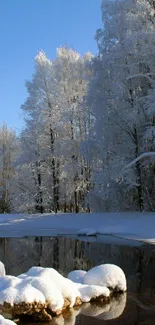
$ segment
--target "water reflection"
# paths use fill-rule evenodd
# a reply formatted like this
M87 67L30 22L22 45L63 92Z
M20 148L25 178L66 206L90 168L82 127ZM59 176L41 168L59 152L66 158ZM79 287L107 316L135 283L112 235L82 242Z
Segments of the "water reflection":
M155 320L155 310L154 306L149 306L145 307L141 306L141 302L135 303L135 297L129 296L122 294L121 296L112 299L111 303L104 306L98 305L94 303L92 304L84 304L80 309L76 310L71 310L66 313L65 314L53 319L50 323L43 324L46 325L95 325L109 324L116 325L134 325L132 324L139 325L154 325L155 323L154 318ZM29 323L26 320L26 323L19 323L19 325L25 325L23 324L32 325L37 325L39 324Z
M124 294L112 299L111 303L104 306L93 304L88 304L84 305L78 310L73 310L64 315L52 320L51 325L88 325L98 325L106 323L110 323L114 325L132 324L141 325L155 325L155 279L154 275L155 265L155 248L148 245L135 247L124 245L118 245L115 243L89 242L67 237L33 237L31 238L6 238L0 239L0 260L6 265L7 274L17 275L26 271L32 266L54 267L62 274L66 276L69 271L76 269L88 269L96 265L104 263L112 263L116 264L122 268L126 274L128 286L128 295Z
M151 294L152 290L154 291L155 287L155 279L154 275L155 265L155 249L148 245L139 247L121 246L114 244L107 244L95 242L84 242L76 239L63 237L55 237L51 238L47 237L34 237L30 238L6 238L0 239L0 260L6 265L7 274L17 275L26 271L32 266L54 267L62 274L66 276L71 270L78 269L83 269L87 270L92 267L104 263L112 263L116 264L122 268L127 276L128 286L128 290L134 292L146 292Z
M112 320L118 318L123 312L125 308L126 304L126 293L122 294L112 298L111 302L105 305L101 305L94 303L83 304L81 307L76 310L72 309L66 312L58 317L53 319L50 323L52 325L72 325L77 324L78 320L77 316L83 316L96 318L96 320Z
M122 294L115 296L117 297L113 297L109 304L107 304L104 306L92 303L86 304L84 304L81 308L80 313L86 316L96 317L98 319L109 320L118 318L123 312L125 308L126 304L127 297L126 293L124 293Z

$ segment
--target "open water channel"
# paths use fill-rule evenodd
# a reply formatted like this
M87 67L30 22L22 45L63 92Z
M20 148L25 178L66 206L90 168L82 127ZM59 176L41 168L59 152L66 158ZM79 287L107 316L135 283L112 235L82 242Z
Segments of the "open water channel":
M72 270L77 269L82 269L87 270L92 267L104 263L109 263L116 264L122 268L125 273L127 278L128 288L127 294L123 294L118 297L113 299L110 304L105 306L93 304L82 305L81 309L73 311L65 315L65 318L61 316L53 320L49 325L99 325L103 324L120 325L155 325L155 247L148 245L128 242L120 243L102 241L97 238L93 239L85 238L55 237L31 237L27 238L0 238L0 259L5 265L7 274L16 275L25 272L32 266L53 267L65 276Z

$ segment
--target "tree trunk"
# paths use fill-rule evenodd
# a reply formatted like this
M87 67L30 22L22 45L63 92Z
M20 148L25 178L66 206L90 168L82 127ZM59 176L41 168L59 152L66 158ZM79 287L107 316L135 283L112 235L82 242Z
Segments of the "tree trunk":
M37 191L36 206L36 211L42 214L43 212L44 214L43 199L43 194L41 189L42 183L40 168L40 162L36 162L37 170Z
M52 159L51 163L52 169L53 187L53 210L56 214L59 210L59 166L60 164L58 160L57 159L57 163L56 160L54 156L54 143L55 139L54 132L50 126L50 137L51 149Z
M138 200L139 210L142 212L144 209L143 195L142 184L141 166L141 164L139 160L136 164L136 172L138 185L137 188L138 196ZM136 144L135 153L135 157L136 159L139 155L139 144L137 131L136 126L134 130L135 146Z

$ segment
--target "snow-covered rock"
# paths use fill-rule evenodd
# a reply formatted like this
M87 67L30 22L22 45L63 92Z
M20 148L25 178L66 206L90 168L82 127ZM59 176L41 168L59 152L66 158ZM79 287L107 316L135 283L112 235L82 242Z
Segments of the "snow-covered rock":
M88 302L92 299L102 296L101 297L107 298L111 295L109 289L103 286L87 285L83 285L80 283L75 283L69 279L65 278L52 268L32 267L27 273L19 275L18 277L10 276L0 277L0 304L3 305L5 301L12 306L15 304L19 304L24 302L29 304L38 303L42 303L45 307L46 303L50 309L55 312L62 309L64 305L65 299L68 299L70 303L70 307L72 307L76 304L78 296L82 302ZM77 275L74 270L73 274L78 276L85 277L87 273L81 270L82 271L77 271Z
M77 287L80 293L80 297L83 303L89 302L90 300L95 299L102 296L106 299L107 298L110 296L110 290L108 288L94 285L86 285L78 283L77 282Z
M27 273L19 275L18 278L22 280L22 283L27 284L29 283L35 288L41 292L45 298L45 300L48 304L49 308L53 311L61 310L64 304L64 299L62 294L58 287L54 282L50 274L50 269L46 269L39 267L32 267Z
M0 304L3 305L4 301L8 303L12 306L21 302L30 303L34 301L44 303L45 299L41 292L40 292L33 287L32 287L30 283L26 282L25 283L22 279L12 276L6 276L0 278Z
M0 308L6 307L5 303L9 304L8 308L14 312L15 309L18 315L26 313L31 315L37 311L42 313L43 320L51 320L52 316L49 312L49 309L57 314L61 313L62 309L67 306L73 307L77 304L89 302L92 300L96 300L108 302L109 307L110 288L119 291L126 291L126 279L123 271L118 266L110 264L105 264L93 268L87 272L82 270L71 271L68 276L70 278L65 278L54 269L53 268L33 267L29 269L27 273L22 274L17 277L9 275L0 277ZM105 310L109 312L109 309ZM71 279L75 281L74 283Z
M83 283L89 285L95 285L107 287L113 290L118 291L123 291L123 292L127 290L127 286L125 274L121 268L115 265L111 264L102 264L104 265L100 265L93 268L88 271L83 278Z
M52 268L32 267L27 273L28 276L33 276L33 277L37 276L41 277L46 280L47 283L51 281L53 281L59 291L61 292L62 296L70 301L70 307L73 307L76 302L76 298L81 296L74 282L64 277L60 274L54 269Z
M77 233L78 236L83 236L81 235L90 236L96 236L97 233L96 229L92 228L82 228L84 229L80 229Z
M27 303L31 303L35 302L45 304L45 298L41 291L40 291L31 285L31 283L25 283L25 282L21 280L22 281L14 286L12 286L8 283L0 292L0 304L3 305L5 301L6 302L10 304L12 306L15 304L19 304L23 302Z
M0 317L0 325L16 325L14 322L8 319L5 319L1 314Z
M32 281L31 283L33 287L34 287L40 291L41 291L45 298L46 302L48 302L48 307L53 311L61 310L64 304L64 300L61 292L56 286L54 282L51 279L48 283L44 278L39 277L35 277Z
M75 271L71 271L68 275L67 277L72 281L78 283L83 283L83 278L84 276L87 272L83 270L73 270Z

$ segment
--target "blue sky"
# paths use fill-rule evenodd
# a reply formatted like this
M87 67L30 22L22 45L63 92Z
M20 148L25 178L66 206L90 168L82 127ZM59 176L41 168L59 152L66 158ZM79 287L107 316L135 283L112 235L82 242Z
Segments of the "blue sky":
M97 54L97 47L94 38L95 32L97 28L101 27L101 12L100 10L101 0L0 0L0 39L1 43L0 60L1 65L0 74L0 124L4 121L8 126L14 128L18 133L23 125L23 116L20 107L24 102L27 95L25 87L25 80L30 80L34 70L34 58L38 50L44 50L49 58L54 58L56 53L56 48L65 44L70 47L72 47L81 54L85 52L90 51Z

